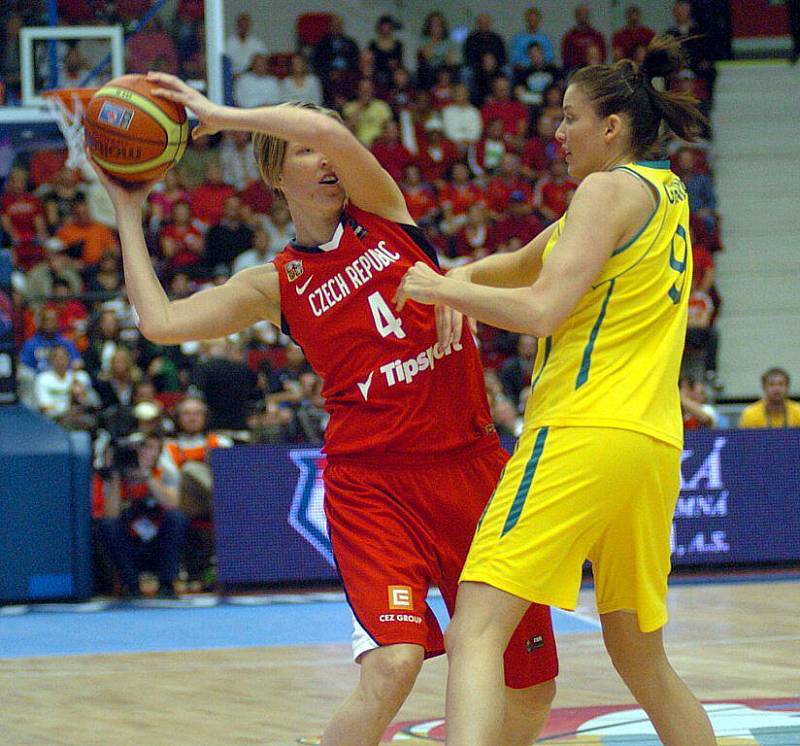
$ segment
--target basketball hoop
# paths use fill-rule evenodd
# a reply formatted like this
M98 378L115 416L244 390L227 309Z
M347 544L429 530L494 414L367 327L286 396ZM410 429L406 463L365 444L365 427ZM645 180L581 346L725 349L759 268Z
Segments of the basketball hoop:
M84 138L83 115L90 99L99 88L69 88L42 92L46 109L52 113L68 147L68 157L65 165L69 168L78 169L88 177L94 176L86 158L84 150Z

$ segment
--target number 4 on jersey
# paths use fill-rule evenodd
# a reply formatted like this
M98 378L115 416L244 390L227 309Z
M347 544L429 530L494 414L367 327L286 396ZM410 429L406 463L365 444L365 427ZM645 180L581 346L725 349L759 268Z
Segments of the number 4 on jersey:
M406 335L402 328L402 323L401 319L395 316L392 311L379 292L374 292L368 298L370 307L376 327L382 338L385 338L393 334L399 339L404 339Z

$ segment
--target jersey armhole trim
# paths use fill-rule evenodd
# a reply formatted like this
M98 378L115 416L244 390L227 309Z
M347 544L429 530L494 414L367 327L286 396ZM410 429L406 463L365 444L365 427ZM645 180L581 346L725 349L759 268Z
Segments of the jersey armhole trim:
M437 252L435 248L429 241L422 230L419 226L402 223L396 223L431 260L437 268L440 268Z
M624 244L613 251L611 256L615 256L622 253L637 241L649 226L660 208L661 202L661 197L659 188L648 179L635 171L625 166L621 166L612 170L624 171L633 175L645 184L651 192L655 191L656 203L651 213L637 232Z

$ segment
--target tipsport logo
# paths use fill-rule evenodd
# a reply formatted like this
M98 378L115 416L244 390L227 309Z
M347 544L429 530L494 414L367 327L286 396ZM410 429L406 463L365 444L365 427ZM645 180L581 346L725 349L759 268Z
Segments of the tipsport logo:
M335 567L335 563L327 529L327 524L324 512L324 486L322 476L325 460L320 450L301 449L288 452L289 456L300 472L290 508L288 519L291 526L323 556L330 566Z

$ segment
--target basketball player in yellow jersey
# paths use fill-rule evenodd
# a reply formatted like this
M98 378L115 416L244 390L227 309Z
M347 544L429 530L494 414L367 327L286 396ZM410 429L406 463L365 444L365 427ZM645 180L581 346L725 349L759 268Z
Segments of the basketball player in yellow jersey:
M446 304L485 323L540 338L523 433L477 529L462 575L455 615L446 637L449 656L447 743L453 746L496 746L504 714L502 652L514 628L532 601L574 610L585 559L591 558L605 645L618 672L651 719L663 743L673 746L705 746L716 743L707 714L667 661L660 632L667 619L666 600L671 521L679 489L682 424L678 387L692 272L688 206L684 186L665 161L651 161L659 145L659 127L664 120L680 137L691 138L702 117L689 96L654 89L652 78L669 76L680 68L680 44L671 38L655 39L640 68L630 61L587 67L572 75L564 99L564 118L557 132L573 177L583 179L565 216L518 252L488 257L444 277L419 264L406 273L395 297L400 309L407 300Z

